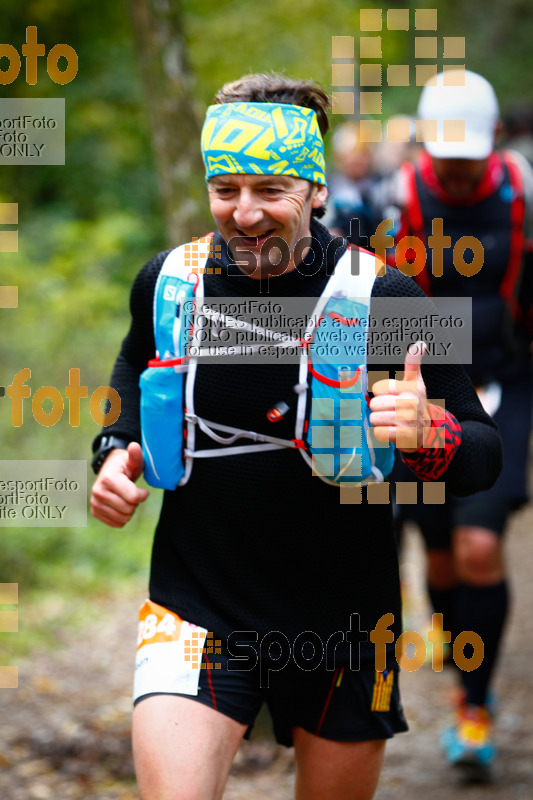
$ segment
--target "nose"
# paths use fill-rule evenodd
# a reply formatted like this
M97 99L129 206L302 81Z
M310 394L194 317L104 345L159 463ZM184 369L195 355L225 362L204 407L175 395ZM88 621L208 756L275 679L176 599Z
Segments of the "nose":
M239 193L236 203L233 216L236 226L242 230L248 231L253 229L263 218L263 211L258 197L246 187L243 187Z

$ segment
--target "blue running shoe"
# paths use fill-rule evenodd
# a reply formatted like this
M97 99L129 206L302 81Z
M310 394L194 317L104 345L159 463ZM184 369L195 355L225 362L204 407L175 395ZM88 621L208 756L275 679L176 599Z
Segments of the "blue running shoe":
M441 735L441 745L446 755L448 761L451 765L468 768L470 780L486 780L490 775L490 770L495 760L496 750L493 741L493 724L491 715L485 706L461 704L456 713L456 720L453 726L443 731Z

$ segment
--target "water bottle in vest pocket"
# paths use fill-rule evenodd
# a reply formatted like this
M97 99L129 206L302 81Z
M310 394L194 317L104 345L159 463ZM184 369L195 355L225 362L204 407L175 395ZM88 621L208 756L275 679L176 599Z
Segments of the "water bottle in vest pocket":
M142 446L145 464L144 475L146 482L157 488L174 490L185 473L183 454L184 435L185 377L187 370L187 352L194 305L194 288L197 277L187 281L178 275L168 274L176 249L167 258L159 275L154 294L154 328L157 358L149 361L147 368L140 377Z
M145 481L155 487L174 491L184 474L183 453L183 438L184 376L182 371L177 372L174 365L163 366L166 362L160 362L162 366L148 366L140 377L141 399L141 423Z

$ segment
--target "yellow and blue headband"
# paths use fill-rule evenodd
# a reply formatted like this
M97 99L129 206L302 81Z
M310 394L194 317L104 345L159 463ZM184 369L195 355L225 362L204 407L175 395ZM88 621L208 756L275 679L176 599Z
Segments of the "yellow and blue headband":
M206 180L216 175L235 174L286 175L302 178L318 184L326 185L324 147L316 112L312 109L288 104L239 102L214 105L209 106L202 132L201 143L203 160L206 168Z

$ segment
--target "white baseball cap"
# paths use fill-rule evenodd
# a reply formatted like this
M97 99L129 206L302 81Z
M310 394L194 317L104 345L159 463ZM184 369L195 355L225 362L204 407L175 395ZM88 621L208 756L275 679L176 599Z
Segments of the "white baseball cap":
M425 85L420 98L417 119L422 120L437 120L437 141L425 141L424 146L430 155L439 158L483 159L489 156L493 149L495 132L499 118L499 107L495 93L490 83L483 77L470 71L455 70L438 74ZM464 121L464 141L444 141L443 121ZM464 85L448 85L452 83L460 83L464 73ZM456 130L454 138L459 138Z

